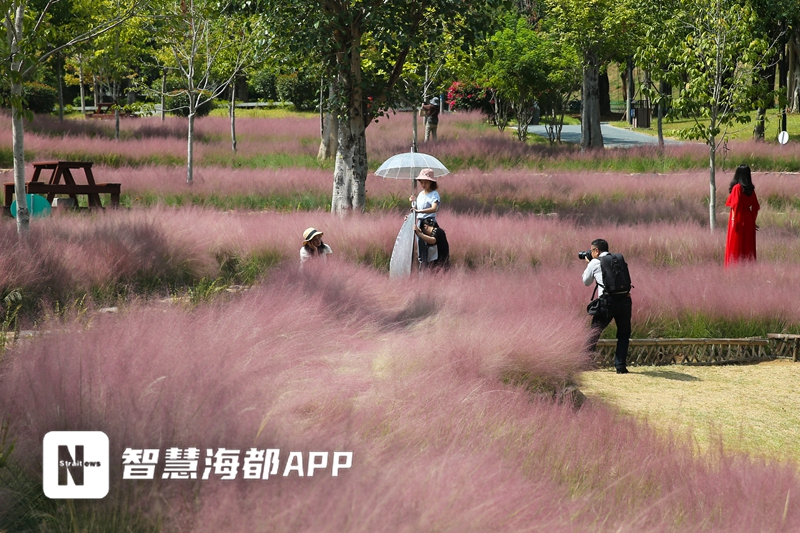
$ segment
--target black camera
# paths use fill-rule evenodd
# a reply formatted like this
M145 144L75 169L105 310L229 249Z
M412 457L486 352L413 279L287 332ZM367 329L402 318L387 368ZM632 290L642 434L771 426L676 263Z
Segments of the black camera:
M578 254L578 258L581 260L589 259L590 260L592 259L591 250L586 250L588 251L579 251Z

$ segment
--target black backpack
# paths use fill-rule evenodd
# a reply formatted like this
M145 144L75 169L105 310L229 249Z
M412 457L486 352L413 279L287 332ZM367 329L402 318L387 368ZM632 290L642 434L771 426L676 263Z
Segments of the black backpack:
M604 292L612 295L628 293L632 288L630 275L627 264L624 259L623 255L619 253L610 253L599 258L601 266Z

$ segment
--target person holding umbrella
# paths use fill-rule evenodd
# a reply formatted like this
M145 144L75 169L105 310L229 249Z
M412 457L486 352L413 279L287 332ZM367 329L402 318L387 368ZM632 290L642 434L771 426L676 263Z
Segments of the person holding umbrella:
M440 196L437 190L438 186L432 168L422 169L416 180L421 185L422 191L417 195L416 202L413 195L408 198L412 203L412 210L416 215L417 227L420 227L422 219L430 219L435 222L437 212L441 202ZM427 266L428 261L427 256L428 247L426 242L418 235L418 254L420 263L423 267Z
M390 277L395 278L409 276L412 271L415 235L414 228L417 221L417 216L424 217L428 215L434 217L441 201L434 189L436 180L440 177L449 174L449 170L436 158L428 154L413 151L405 153L397 154L389 158L375 171L375 175L383 178L400 179L408 179L411 183L411 195L409 199L413 207L422 213L413 212L414 216L406 216L395 241L390 262ZM416 195L416 180L418 176L422 179L423 186L428 187L418 204L414 203ZM428 182L434 185L430 187Z

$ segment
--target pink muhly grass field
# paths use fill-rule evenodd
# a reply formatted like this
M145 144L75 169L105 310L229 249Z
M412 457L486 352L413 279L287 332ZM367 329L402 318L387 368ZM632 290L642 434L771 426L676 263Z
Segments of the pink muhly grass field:
M689 222L704 226L708 224L708 176L702 172L684 172L665 175L583 172L563 172L541 173L522 170L501 170L484 171L470 169L442 177L438 185L444 207L460 213L481 212L511 213L518 212L557 213L585 224L596 224L604 221L622 224L649 222ZM109 167L97 166L94 172L97 180L122 184L122 191L132 195L134 206L138 197L147 194L163 195L224 196L241 195L299 197L305 194L330 198L332 187L332 174L330 170L301 168L285 169L260 169L212 167L196 167L193 185L187 185L185 169L177 166ZM769 206L769 198L791 199L800 196L800 181L793 175L778 173L756 173L754 178L762 208L762 219L778 225L790 225L798 213L796 207L789 205L779 209ZM384 179L371 174L366 182L367 198L379 205L407 207L411 188L410 180ZM717 195L717 222L723 228L727 218L726 201L730 174L719 173Z
M551 305L559 287L519 273L440 276L408 285L362 267L329 262L326 268L284 269L240 298L192 309L133 306L116 315L97 316L87 327L44 324L50 334L21 342L3 357L0 408L18 442L13 457L33 476L37 476L43 434L53 430L103 430L112 443L112 496L101 502L83 502L79 508L110 512L131 506L156 520L160 511L166 531L416 531L434 529L445 531L696 531L699 526L718 531L791 530L800 527L800 509L785 502L800 486L795 466L767 464L718 449L706 456L597 404L575 411L503 382L509 371L526 372L531 382L558 383L585 367L586 318ZM171 447L281 448L283 466L289 451L354 451L354 465L334 479L328 470L310 477L278 476L265 480L211 481L121 481L121 454L125 447Z
M577 251L587 249L592 239L603 236L614 251L621 251L628 261L634 281L634 297L644 305L635 314L635 321L651 312L658 316L696 310L723 317L785 317L791 324L800 322L791 296L800 273L800 241L792 234L772 227L761 230L758 237L759 263L725 271L722 266L725 232L712 232L694 224L643 224L635 226L598 225L589 229L559 218L533 215L512 217L459 215L444 210L437 218L447 232L455 274L471 277L481 272L507 282L500 273L518 274L538 281L546 295L558 287L558 291L546 297L580 315L591 290L580 285L580 275L586 265L577 259ZM17 238L14 220L8 219L0 228L0 244L7 252L0 257L0 286L5 290L20 288L31 297L45 293L57 298L142 279L180 280L184 283L221 276L221 262L229 257L243 258L270 253L291 265L298 264L303 230L310 226L324 232L323 240L334 249L333 262L372 263L375 257L388 261L403 216L395 213L375 213L340 218L325 212L226 212L197 208L149 208L105 212L91 217L64 214L33 221L30 243L24 246ZM737 294L749 294L748 304L734 302ZM531 294L524 300L541 300L546 296ZM481 297L489 305L495 298L487 293Z
M647 159L697 160L693 167L704 169L708 151L702 143L689 143L666 147L663 156L650 147L581 153L569 145L553 149L547 145L518 143L510 131L501 132L485 126L485 119L479 113L458 113L443 114L438 143L422 143L422 121L418 120L420 151L430 154L465 169L475 165L482 168L506 167L510 165L544 165L571 162L595 163L600 168L608 161ZM163 160L165 155L176 164L186 157L186 119L169 117L163 124L158 116L120 120L121 141L114 141L113 121L67 120L60 122L55 117L37 116L26 128L26 148L39 160L58 158L115 160L141 165ZM236 123L239 157L252 158L267 154L282 154L307 159L316 156L319 143L319 122L318 118L285 117L281 118L239 118ZM408 113L390 114L367 127L367 147L371 169L392 155L409 151L412 139L412 116ZM202 117L196 120L195 159L200 166L204 158L235 162L236 156L231 156L230 123L228 117ZM786 160L788 156L780 146L764 143L731 141L729 159L753 161L756 171L760 161ZM10 120L6 114L0 117L0 147L11 148Z

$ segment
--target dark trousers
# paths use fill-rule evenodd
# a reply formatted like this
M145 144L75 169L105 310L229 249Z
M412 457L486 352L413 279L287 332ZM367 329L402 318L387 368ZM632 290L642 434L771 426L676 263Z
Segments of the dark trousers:
M418 258L421 270L428 267L428 244L419 237L417 237L418 251Z
M624 296L608 296L608 315L601 317L595 314L592 318L591 327L591 331L589 339L589 347L590 351L595 351L599 339L603 331L610 323L613 318L617 327L617 341L614 364L617 370L626 369L626 363L631 331L632 300L628 294Z

